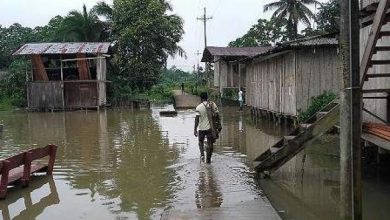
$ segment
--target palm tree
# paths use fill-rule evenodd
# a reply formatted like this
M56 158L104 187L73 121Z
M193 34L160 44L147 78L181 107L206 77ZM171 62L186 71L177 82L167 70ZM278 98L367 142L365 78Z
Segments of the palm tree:
M100 2L98 2L92 9L97 15L102 16L106 18L106 22L112 24L113 20L113 7L103 1Z
M101 41L102 32L104 31L104 24L100 21L96 12L92 10L88 12L85 5L83 5L83 11L81 12L74 10L69 13L62 22L58 32L62 37L63 41L73 41L94 42Z
M316 0L280 0L264 5L264 12L271 11L269 10L274 10L272 17L282 22L284 19L287 23L286 26L289 38L292 39L296 39L298 35L298 26L299 22L303 22L306 26L310 27L310 19L313 19L315 17L311 10L306 6L314 4L321 4Z

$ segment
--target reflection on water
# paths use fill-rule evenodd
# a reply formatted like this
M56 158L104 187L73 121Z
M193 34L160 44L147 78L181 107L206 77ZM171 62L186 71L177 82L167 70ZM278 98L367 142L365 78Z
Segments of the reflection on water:
M18 219L22 220L27 219L31 219L35 218L41 214L47 207L57 204L60 202L56 186L54 180L50 177L37 177L32 180L29 186L29 190L25 189L21 190L21 193L9 193L8 198L0 203L0 209L2 213L2 220ZM20 210L18 214L14 213L10 214L10 208L11 210L16 203L20 203L21 200L24 200L24 210ZM40 199L34 199L38 197ZM45 195L42 197L41 195Z
M236 108L222 108L223 128L221 137L216 144L211 167L200 163L197 139L192 135L195 113L191 110L179 112L178 117L160 117L159 112L164 106L145 110L118 109L96 112L26 113L16 113L0 112L0 119L5 125L0 142L0 157L4 158L33 146L44 146L50 143L59 144L53 179L49 177L36 177L29 187L24 189L16 188L10 190L6 200L0 201L1 213L4 219L159 219L162 213L170 209L189 210L216 207L226 208L249 204L259 207L268 204L268 200L264 197L263 189L275 207L285 219L338 219L339 176L338 141L337 136L327 135L308 144L307 148L284 166L268 180L257 181L251 166L253 160L288 132L289 128L279 127L275 123L264 121L252 121L248 116L238 112ZM374 171L366 177L364 184L364 219L386 219L386 206L390 201L390 179L388 174Z
M214 177L213 168L210 166L207 166L203 167L199 172L199 178L197 184L197 189L195 192L195 199L197 208L201 209L202 208L207 208L220 207L222 203L223 200L222 195L220 191L220 188Z

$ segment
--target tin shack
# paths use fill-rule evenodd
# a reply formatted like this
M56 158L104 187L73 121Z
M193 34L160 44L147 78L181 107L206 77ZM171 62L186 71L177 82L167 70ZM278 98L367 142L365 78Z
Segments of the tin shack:
M13 56L25 56L31 60L31 66L26 66L27 94L28 110L56 110L79 109L98 109L106 105L106 82L107 67L106 60L109 56L110 43L105 42L93 43L81 42L83 43L29 43L24 45L14 52Z

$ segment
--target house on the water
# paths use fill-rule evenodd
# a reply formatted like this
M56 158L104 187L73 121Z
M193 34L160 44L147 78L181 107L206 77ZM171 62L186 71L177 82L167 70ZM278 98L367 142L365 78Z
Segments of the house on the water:
M109 55L110 43L105 42L93 43L30 43L24 45L14 52L13 56L27 56L31 61L31 66L26 66L27 96L28 108L31 110L55 110L78 109L98 109L106 105L106 80L107 68L106 59Z
M333 92L337 94L341 90L342 83L338 45L337 38L323 36L321 37L308 38L284 43L277 46L272 49L245 61L246 69L246 102L248 106L260 111L277 115L288 116L294 118L298 115L300 111L305 111L308 107L312 98L320 95L326 92Z
M244 63L240 63L239 61L246 58L255 56L262 53L267 51L272 47L246 47L242 48L226 47L206 47L203 53L202 62L214 63L214 77L213 84L214 88L218 89L219 93L223 96L227 88L228 89L236 89L246 86L246 68Z

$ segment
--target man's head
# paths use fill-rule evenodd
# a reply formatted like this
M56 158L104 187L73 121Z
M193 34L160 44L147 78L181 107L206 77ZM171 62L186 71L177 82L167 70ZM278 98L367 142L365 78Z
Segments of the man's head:
M202 92L200 95L201 101L207 101L208 100L208 96L207 92Z

